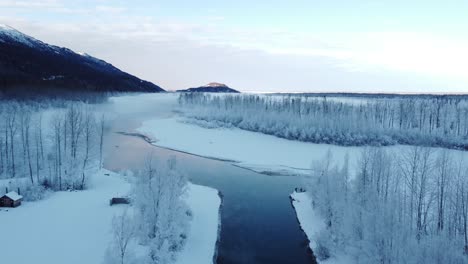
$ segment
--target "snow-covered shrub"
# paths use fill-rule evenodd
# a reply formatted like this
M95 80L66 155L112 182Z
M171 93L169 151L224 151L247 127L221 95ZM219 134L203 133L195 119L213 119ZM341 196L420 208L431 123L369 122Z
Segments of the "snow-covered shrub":
M29 184L23 188L22 194L25 201L35 201L40 200L47 196L48 189L47 189L41 185L37 185Z

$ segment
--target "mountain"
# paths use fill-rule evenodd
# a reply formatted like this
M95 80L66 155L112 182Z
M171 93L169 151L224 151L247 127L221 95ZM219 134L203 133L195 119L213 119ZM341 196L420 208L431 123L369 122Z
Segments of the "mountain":
M185 89L186 90L178 90L178 92L204 92L223 93L240 93L240 92L227 86L227 85L220 83L213 82L206 85L198 87Z
M73 92L160 92L165 90L150 82L142 80L119 69L104 61L86 54L79 54L69 49L50 45L20 32L13 28L0 24L0 95L19 94L51 94Z

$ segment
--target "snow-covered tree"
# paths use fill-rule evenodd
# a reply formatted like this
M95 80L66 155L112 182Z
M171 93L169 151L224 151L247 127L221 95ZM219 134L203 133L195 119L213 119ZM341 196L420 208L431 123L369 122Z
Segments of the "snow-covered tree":
M455 158L446 151L420 147L413 147L395 158L382 148L365 148L357 164L356 174L352 180L348 180L345 174L347 165L346 161L341 167L334 164L332 155L328 153L324 159L314 167L309 183L309 193L313 199L313 206L322 215L327 229L318 235L316 254L321 259L331 257L338 252L352 256L357 263L451 263L456 264L467 263L466 246L467 236L466 229L467 179L468 167L465 160Z
M433 96L422 96L359 98L346 99L323 96L289 95L254 95L250 94L222 95L214 95L206 93L180 93L179 103L186 115L193 118L196 122L203 121L219 126L234 126L243 129L277 136L282 138L319 143L329 143L341 145L377 145L406 144L428 146L438 146L461 149L468 147L468 102L467 97Z
M107 249L105 263L112 264L126 264L137 263L134 255L132 251L129 251L129 247L135 238L136 232L136 227L133 218L129 214L126 209L122 214L115 216L112 221L112 231L113 239L111 244L109 248Z
M60 101L55 102L55 107L41 101L0 101L0 179L10 179L10 181L5 181L10 190L20 189L24 197L28 200L41 198L44 191L49 190L82 189L86 188L86 175L97 168L99 150L96 146L98 142L102 142L104 136L101 129L97 124L92 105L80 102ZM2 188L0 193L6 189Z
M138 227L140 236L140 242L150 248L149 256L153 263L167 263L175 258L175 253L183 247L188 230L188 223L191 214L184 200L184 195L187 188L187 179L184 174L178 171L175 157L169 159L165 164L160 164L150 156L146 161L145 168L136 175L137 180L134 191L134 204L136 212L136 220Z

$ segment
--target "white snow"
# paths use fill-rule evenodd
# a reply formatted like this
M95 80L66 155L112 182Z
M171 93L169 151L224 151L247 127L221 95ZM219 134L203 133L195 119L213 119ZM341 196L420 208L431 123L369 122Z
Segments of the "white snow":
M227 87L226 85L222 83L212 82L210 83L209 83L201 87Z
M220 223L219 212L221 204L221 200L216 189L203 186L190 184L189 185L188 197L187 202L193 213L193 219L191 222L191 227L186 244L182 251L177 258L176 264L212 263L215 254L217 238L218 238L218 227Z
M7 193L3 196L5 196L9 198L14 201L17 201L23 198L23 197L16 192L14 191L12 191Z
M0 209L0 255L1 263L29 264L33 263L66 264L97 264L102 263L106 249L112 239L111 224L113 216L122 212L126 205L109 206L109 200L113 197L125 196L130 191L130 185L122 176L103 169L97 174L90 178L89 190L73 192L57 192L50 195L47 199L35 202L24 202L22 206L12 209ZM193 213L193 219L186 246L180 254L177 264L192 263L211 263L214 256L219 222L220 199L216 190L207 187L190 184L187 201Z
M62 75L52 75L48 77L43 77L42 80L49 80L47 81L51 80L60 79L65 77ZM57 50L56 53L58 53Z
M303 192L299 193L295 192L291 194L293 206L294 207L301 227L310 241L309 247L314 251L316 247L316 241L317 233L326 228L323 218L315 211L312 205L312 199L307 193ZM320 264L350 264L354 262L351 259L341 254L337 254L335 253L332 257L326 260L321 261L317 260Z
M362 148L356 147L342 147L333 145L308 143L283 139L277 137L235 128L205 128L189 123L184 123L174 118L167 118L163 119L153 119L144 121L138 130L155 140L155 145L174 149L208 157L214 157L229 160L239 161L239 166L246 167L256 171L271 171L279 173L307 174L313 160L321 160L330 148L336 160L343 160L346 153L350 152L351 165L358 155L352 155L360 152Z
M20 42L29 46L33 46L35 41L34 39L28 36L9 26L4 24L0 24L0 36L3 35L4 35L15 40L16 41Z
M152 139L154 145L207 157L235 161L237 166L247 168L259 172L265 172L283 175L309 175L311 166L314 162L322 160L329 150L332 154L335 165L341 165L348 153L349 163L352 179L359 158L364 147L348 147L325 144L319 144L285 139L256 132L248 131L233 127L229 128L219 127L215 125L211 126L207 124L200 127L197 123L174 114L146 118L142 121L142 125L137 130ZM403 144L383 147L388 151L396 156L408 150L412 147ZM468 151L448 150L456 156L468 158ZM170 97L166 97L166 102L165 106L170 107ZM441 151L443 148L431 148L436 152Z
M15 263L19 264L42 263L56 264L67 263L72 264L91 263L101 263L106 249L111 239L111 220L114 214L123 209L118 206L109 207L109 199L115 196L125 194L129 191L130 185L119 176L111 172L101 171L100 173L90 178L90 190L75 192L56 192L47 199L35 202L26 202L20 207L0 211L0 248L9 250L2 250L0 255L3 263ZM111 176L104 176L104 173L110 173Z

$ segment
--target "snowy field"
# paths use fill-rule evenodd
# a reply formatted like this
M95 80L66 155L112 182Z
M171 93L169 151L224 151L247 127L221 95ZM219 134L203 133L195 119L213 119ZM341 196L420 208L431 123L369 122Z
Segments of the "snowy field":
M235 128L216 128L210 129L201 127L194 124L181 122L175 118L167 118L163 119L151 119L143 122L142 127L137 130L155 140L155 145L191 153L207 157L238 161L237 165L261 172L267 171L282 174L307 174L313 161L322 159L330 148L336 161L343 160L345 155L349 153L352 164L361 148L357 147L342 147L333 145L308 143L283 139L277 137Z
M314 252L316 248L316 241L317 233L326 228L325 224L323 220L312 207L312 201L310 197L307 193L303 192L299 193L295 192L291 194L291 198L294 199L292 203L297 215L298 220L300 224L302 230L304 231L310 242L309 246ZM317 260L319 264L350 264L354 262L345 256L333 256L327 260L321 261Z
M130 185L122 176L102 169L97 175L90 178L90 186L88 190L73 192L57 192L52 194L46 199L35 202L24 202L22 206L12 209L0 209L0 233L1 263L9 263L26 264L37 263L60 264L66 263L71 264L95 264L103 262L105 251L112 239L111 224L113 216L121 213L126 206L109 206L109 198L125 195L130 191ZM216 190L207 187L190 184L187 200L194 216L186 246L180 254L179 264L190 263L211 263L214 255L218 232L220 203L220 199ZM111 176L104 176L107 172Z
M1 209L0 214L0 232L4 239L0 239L0 248L10 250L2 250L1 256L2 262L23 264L38 263L60 264L65 263L73 264L90 263L101 263L106 249L112 237L110 232L112 217L124 208L117 206L109 207L109 199L114 196L125 195L130 189L130 184L116 174L104 170L90 179L90 188L84 191L70 192L63 191L54 193L47 199L34 202L24 202L22 206L12 209ZM107 172L112 176L103 176Z

